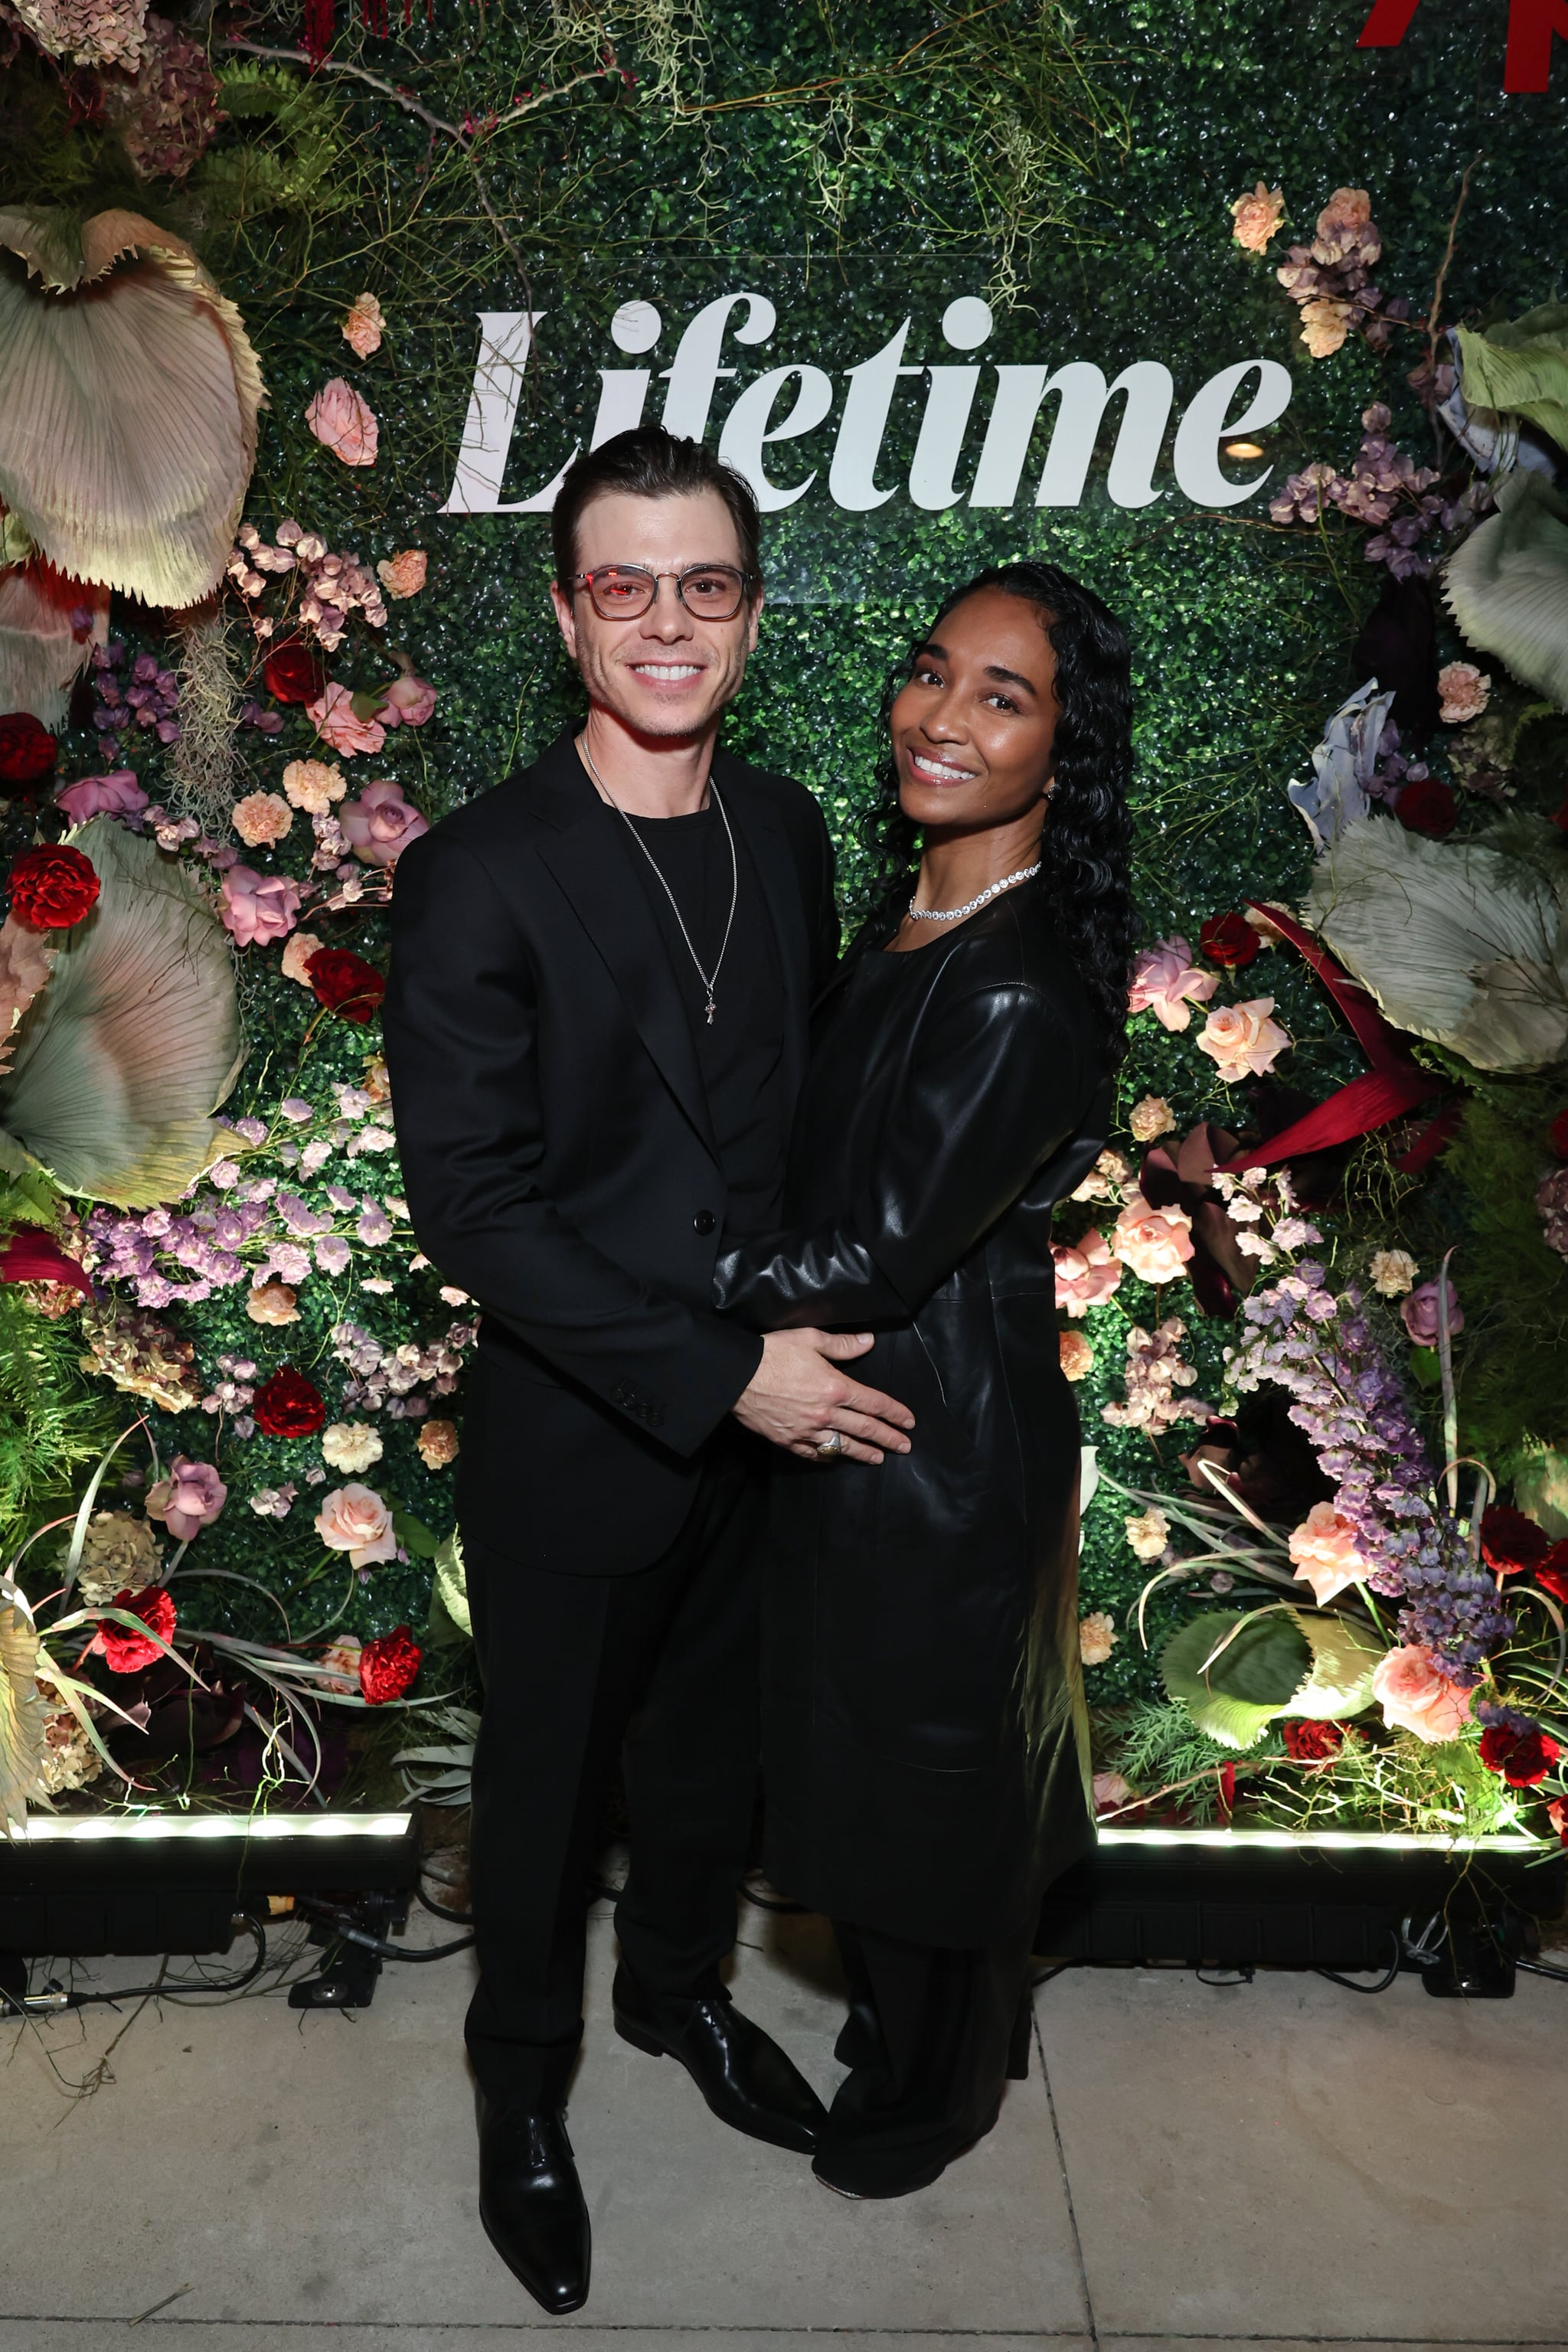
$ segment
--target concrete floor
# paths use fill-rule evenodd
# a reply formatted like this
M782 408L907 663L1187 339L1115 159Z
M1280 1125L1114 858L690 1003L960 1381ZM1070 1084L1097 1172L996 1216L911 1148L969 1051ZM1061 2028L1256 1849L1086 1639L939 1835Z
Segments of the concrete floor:
M584 2352L800 2352L825 2332L846 2352L965 2352L1051 2345L1221 2352L1221 2347L1568 2346L1568 2133L1563 2128L1568 1987L1524 1978L1511 2003L1434 2002L1410 1977L1373 2000L1293 1974L1217 1990L1174 1971L1071 1971L1038 1991L1037 2063L990 2138L931 2189L900 2203L856 2206L824 2192L804 2161L731 2135L712 2121L683 2072L619 2042L609 2027L610 1926L593 1926L589 2027L571 2124L595 2227L594 2293L584 2312L554 2323L539 2314L489 2248L477 2223L472 2110L459 2034L468 1958L386 1970L372 2007L358 2016L290 2013L280 1998L144 2010L115 2044L91 2096L73 2096L126 2021L110 2011L0 2031L0 2352L110 2352L134 2320L177 2352L467 2352L569 2329ZM734 1990L827 2093L837 2003L821 1924L746 1913ZM100 1963L98 1983L145 1981L143 1963ZM437 1941L451 1932L426 1917L415 1935Z

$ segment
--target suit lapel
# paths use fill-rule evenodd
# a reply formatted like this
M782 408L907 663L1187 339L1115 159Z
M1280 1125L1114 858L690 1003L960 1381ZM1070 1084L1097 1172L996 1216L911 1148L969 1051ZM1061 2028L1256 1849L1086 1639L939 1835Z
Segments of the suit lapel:
M740 843L751 858L771 918L784 988L784 1056L788 1098L793 1105L804 1074L808 1009L806 998L810 949L805 911L798 872L780 817L765 797L750 787L743 768L721 752L714 760L714 777Z

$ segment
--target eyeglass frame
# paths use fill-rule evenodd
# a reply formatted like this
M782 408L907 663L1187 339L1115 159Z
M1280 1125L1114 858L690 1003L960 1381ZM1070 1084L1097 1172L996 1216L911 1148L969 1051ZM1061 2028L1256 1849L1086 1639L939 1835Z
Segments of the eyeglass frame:
M610 562L571 575L572 589L586 589L597 617L614 622L639 620L658 607L660 581L668 577L675 581L678 604L691 617L722 625L737 618L752 600L751 593L758 584L758 575L747 569L717 561L656 569L632 562ZM593 582L603 573L616 572L639 574L654 583L654 593L648 604L636 614L604 613L594 595ZM703 572L721 572L739 582L739 599L733 611L721 616L697 613L686 602L683 583L688 577Z

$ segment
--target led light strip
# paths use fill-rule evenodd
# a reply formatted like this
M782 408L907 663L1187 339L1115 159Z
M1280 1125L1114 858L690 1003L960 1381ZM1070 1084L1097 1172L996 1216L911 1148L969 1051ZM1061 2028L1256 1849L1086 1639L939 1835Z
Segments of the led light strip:
M1526 1853L1546 1856L1552 1850L1545 1842L1522 1832L1502 1832L1469 1837L1415 1832L1361 1832L1328 1831L1299 1833L1275 1830L1169 1829L1100 1826L1097 1834L1100 1846L1151 1846L1181 1849L1197 1846L1244 1853L1260 1850L1320 1851L1338 1852L1374 1850L1425 1853Z
M412 1817L406 1812L326 1813L305 1816L205 1814L190 1816L151 1813L134 1816L33 1817L12 1843L20 1845L71 1843L100 1843L123 1841L223 1840L248 1842L319 1841L343 1838L397 1840L406 1835ZM0 1858L5 1854L6 1841L0 1836Z

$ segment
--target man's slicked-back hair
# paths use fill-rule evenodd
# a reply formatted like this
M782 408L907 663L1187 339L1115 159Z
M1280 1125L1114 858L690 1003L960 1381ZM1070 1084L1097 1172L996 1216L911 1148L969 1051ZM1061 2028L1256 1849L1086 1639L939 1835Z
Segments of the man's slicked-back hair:
M597 497L616 493L652 499L714 492L723 500L732 520L751 594L754 596L761 585L760 513L755 496L745 478L693 439L673 436L658 425L642 425L613 436L568 468L552 510L552 533L557 583L567 594L576 570L578 529L584 510Z

